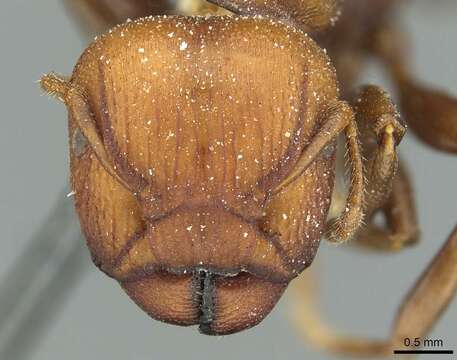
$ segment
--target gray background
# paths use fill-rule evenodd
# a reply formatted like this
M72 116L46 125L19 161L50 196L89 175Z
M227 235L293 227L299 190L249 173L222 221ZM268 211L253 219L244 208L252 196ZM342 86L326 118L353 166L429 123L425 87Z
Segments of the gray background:
M58 0L27 1L23 0L0 2L0 112L0 281L12 280L7 272L28 243L36 236L37 229L45 220L58 196L71 208L71 200L62 195L61 190L67 184L68 168L66 114L64 107L41 95L36 81L42 73L54 70L68 75L86 44ZM334 359L333 355L318 353L302 340L289 322L287 299L283 299L270 316L259 326L239 334L225 337L206 337L198 334L195 328L179 328L150 320L128 298L114 281L109 279L90 264L85 250L81 255L87 264L86 271L69 294L67 301L62 308L54 307L52 301L56 295L49 290L50 313L42 312L39 307L27 308L28 295L14 300L25 304L16 321L31 313L20 332L25 337L37 334L35 346L29 347L25 341L10 342L15 332L14 324L0 333L0 359L7 360L29 357L36 360L53 359L192 359L211 358L226 359L241 358L264 359ZM353 334L377 337L387 336L395 309L404 294L453 228L457 218L457 195L455 187L457 175L457 158L430 150L421 144L410 133L400 147L414 177L420 221L423 233L422 242L418 247L395 255L373 255L342 247L322 246L315 266L320 271L322 306L337 327ZM457 94L456 40L457 34L457 1L417 1L405 6L401 19L412 37L413 64L416 72L421 79ZM447 347L457 349L457 300L448 310L430 337L443 338ZM78 231L77 224L73 222L61 239L70 243ZM373 66L366 72L367 80L384 84ZM42 282L56 270L55 263L43 269ZM50 320L47 328L34 331L40 317Z

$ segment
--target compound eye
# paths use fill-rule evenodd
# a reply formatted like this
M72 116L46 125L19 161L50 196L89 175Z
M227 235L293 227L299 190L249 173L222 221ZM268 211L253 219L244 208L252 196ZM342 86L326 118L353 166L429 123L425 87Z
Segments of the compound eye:
M89 148L89 144L87 140L87 139L79 128L76 128L74 132L72 137L71 146L72 150L77 157L80 157L84 155Z

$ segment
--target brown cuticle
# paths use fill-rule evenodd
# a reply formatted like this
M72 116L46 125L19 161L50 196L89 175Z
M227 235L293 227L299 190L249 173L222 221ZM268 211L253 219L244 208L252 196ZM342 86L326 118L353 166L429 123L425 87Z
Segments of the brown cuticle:
M211 335L230 334L256 325L271 311L290 281L313 262L323 233L330 242L341 244L349 241L368 248L393 252L416 242L419 234L410 181L404 166L398 159L397 148L406 132L406 123L430 146L452 152L457 152L457 100L417 83L408 70L402 42L390 20L394 0L351 1L341 4L335 0L210 0L219 7L195 0L186 9L193 15L210 13L210 17L176 16L142 18L117 26L94 41L81 57L70 79L51 73L40 80L44 90L67 104L71 139L71 178L80 222L96 265L120 283L131 298L153 318L179 325L199 325L200 332ZM425 333L455 292L455 255L455 231L402 307L390 342L354 341L318 333L323 329L312 310L305 314L314 341L324 347L349 355L385 354L404 329ZM86 22L105 29L131 18L175 12L165 1L68 0L83 16ZM360 65L367 53L381 59L400 92L402 117L386 92L377 86L364 86L346 101L340 94L351 94ZM347 197L330 205L335 175L336 138L344 134L350 168ZM431 307L426 304L441 278L446 277L443 294ZM424 324L412 327L416 306L424 315ZM373 215L381 212L386 220L385 226L376 226ZM340 5L349 12L338 21ZM331 205L336 219L326 220Z

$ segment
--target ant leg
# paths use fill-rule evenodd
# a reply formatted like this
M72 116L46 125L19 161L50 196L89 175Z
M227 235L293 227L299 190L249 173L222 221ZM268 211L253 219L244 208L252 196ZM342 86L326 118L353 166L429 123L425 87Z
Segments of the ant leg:
M292 283L293 305L293 318L297 326L305 337L317 347L342 355L365 358L369 357L392 356L393 349L402 349L404 338L424 337L432 329L455 295L457 288L457 226L451 235L417 282L411 289L399 308L390 338L384 341L380 340L362 339L340 335L327 325L319 315L318 302L316 298L316 288L308 269L303 275Z
M366 216L369 218L374 211L384 205L388 198L391 192L393 179L397 171L398 165L398 159L396 148L400 142L406 130L402 123L395 106L385 91L376 86L364 86L360 91L352 100L352 104L355 111L355 116L360 135L365 163L366 192L365 199L364 208Z
M418 137L427 144L442 151L457 153L457 100L454 98L442 92L432 89L423 86L410 79L402 79L397 82L400 93L401 104L402 110L408 120L408 124Z
M386 244L387 233L372 225L374 213L385 206L388 211L387 201L391 199L392 184L398 169L398 160L396 149L405 132L405 128L394 105L386 93L377 86L364 86L352 102L356 114L355 117L360 134L365 162L364 177L366 181L363 210L369 225L357 231L356 238L358 234L359 242L370 244ZM392 208L398 205L396 201L398 197L392 196L393 204L389 204ZM399 189L402 183L399 179L397 183ZM407 217L411 216L403 214Z
M360 339L342 334L332 327L325 319L319 306L320 302L318 297L319 289L315 268L315 264L307 269L301 274L299 278L292 281L289 286L290 298L290 318L297 329L307 342L317 348L327 352L332 352L340 355L365 357L372 356L377 356L385 352L386 344L383 340L374 340Z
M389 251L397 251L402 249L406 246L410 246L416 244L419 239L419 232L412 188L409 176L405 169L404 164L400 161L398 173L393 180L392 187L392 191L386 203L380 210L384 215L386 222L385 227L378 226L372 221L361 229L356 235L352 244L376 250Z
M417 337L424 337L432 328L449 304L455 295L457 288L457 228L456 226L446 242L413 287L409 291L398 311L389 343L396 347L401 346L404 338L408 336Z
M383 61L397 86L399 92L401 109L409 126L422 141L437 149L453 153L457 153L457 99L443 92L424 86L414 79L404 59L408 58L405 53L405 41L399 30L392 27L386 26L373 33L368 50Z
M353 98L353 106L356 112L357 125L360 130L363 153L365 160L364 168L366 183L366 190L364 208L367 225L361 228L355 236L355 243L361 245L377 249L390 250L400 249L406 244L412 243L417 240L418 231L411 186L408 176L403 168L397 175L399 164L396 148L405 133L405 128L394 105L387 94L377 86L365 86L360 91L357 96ZM386 229L374 224L374 215L379 212L383 212L386 220Z

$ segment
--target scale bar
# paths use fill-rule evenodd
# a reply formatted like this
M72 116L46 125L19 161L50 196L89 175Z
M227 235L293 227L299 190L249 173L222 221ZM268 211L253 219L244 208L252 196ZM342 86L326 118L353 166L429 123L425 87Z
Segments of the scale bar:
M454 351L452 350L394 350L393 353L396 354L454 354Z

